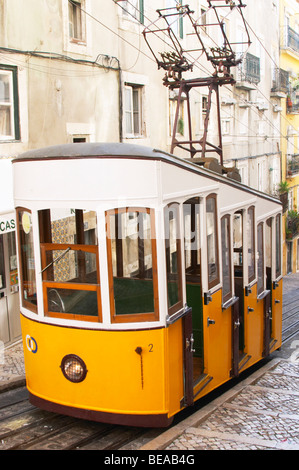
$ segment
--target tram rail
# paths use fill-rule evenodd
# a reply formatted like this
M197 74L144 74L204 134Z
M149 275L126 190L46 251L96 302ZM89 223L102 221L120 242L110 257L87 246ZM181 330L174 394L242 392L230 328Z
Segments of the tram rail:
M284 344L288 341L295 337L299 330L299 294L297 297L292 291L292 296L289 298L288 294L284 295L283 309L282 316L282 344Z
M157 429L149 430L145 428L138 428L91 422L40 410L35 407L28 402L28 393L25 387L1 393L0 422L0 450L109 450L116 450L133 441L139 440L143 444L161 432Z
M289 326L285 327L283 325L282 332L282 344L284 344L288 341L290 340L298 334L299 330L299 320L297 320L297 321ZM296 312L296 315L298 315L298 312Z

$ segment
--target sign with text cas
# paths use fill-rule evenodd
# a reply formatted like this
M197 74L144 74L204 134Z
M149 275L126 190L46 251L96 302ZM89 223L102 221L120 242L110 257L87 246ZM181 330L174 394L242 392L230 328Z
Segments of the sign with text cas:
M5 214L0 214L0 234L2 234L10 232L15 231L16 226L15 217L15 213L13 212Z

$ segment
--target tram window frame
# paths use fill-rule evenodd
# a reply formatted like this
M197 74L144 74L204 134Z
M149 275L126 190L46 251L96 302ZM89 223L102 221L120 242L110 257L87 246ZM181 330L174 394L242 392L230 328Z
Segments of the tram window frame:
M196 198L192 198L184 202L183 206L184 226L184 244L185 266L185 272L189 279L193 279L199 281L201 278L201 257L200 234L200 201L198 197Z
M97 236L94 237L95 245L87 244L86 241L84 226L84 209L79 209L61 208L66 214L71 213L67 218L75 217L72 222L67 221L67 224L73 223L74 231L71 237L71 241L67 240L55 239L53 224L56 219L51 220L51 208L38 211L42 273L42 280L44 307L45 316L58 318L92 322L102 322L101 288ZM70 279L55 279L55 262L65 261L64 257L68 251L68 256L72 256L67 267L73 266L77 277L72 276L69 272ZM94 299L95 309L92 314L88 313L82 313L80 303L84 306L84 296L88 303L92 296ZM56 291L56 300L61 302L62 311L56 311L50 310L50 292ZM91 210L85 212L85 214L93 213L96 221L94 231L97 232L97 215L95 211ZM70 311L65 311L63 295L68 299ZM92 263L92 272L89 268ZM65 234L65 229L61 232ZM63 253L58 255L58 251ZM54 235L54 241L51 239ZM90 307L84 307L88 310Z
M271 217L266 220L265 225L265 232L264 236L265 240L265 262L266 284L266 288L267 290L271 290L271 283L273 271L273 266L274 266L273 262L276 258L273 258L273 238L272 234L273 234L274 219L275 218Z
M158 275L157 272L157 252L156 241L155 218L155 213L154 209L141 207L126 207L112 209L105 212L106 228L107 258L111 323L127 323L153 321L159 321ZM153 288L152 294L153 310L149 312L117 313L116 301L114 285L114 279L130 279L134 281L148 281L152 280ZM134 275L133 271L129 272L130 266L125 264L123 253L123 247L122 237L123 233L128 232L130 218L133 224L137 222L137 239L133 234L133 239L137 240L138 276ZM146 273L145 266L145 245L144 240L150 240L151 266L149 273ZM145 238L143 229L144 217L140 218L140 214L146 214L149 216L150 228L150 238ZM122 215L128 214L127 224L122 227ZM111 217L114 217L114 237L111 223ZM134 221L134 216L131 214L137 214L137 220ZM121 235L121 237L116 237L116 232ZM127 268L127 273L123 268ZM130 297L127 301L130 302ZM148 285L145 290L150 286Z
M207 261L208 288L211 289L216 286L220 283L219 257L219 250L218 221L218 214L217 199L217 195L213 193L207 196L206 201L206 239ZM213 217L212 221L213 223L213 229L212 233L214 237L214 248L211 246L208 231L208 216L207 218L208 210L208 203L213 200L214 207L212 211ZM215 260L214 263L210 263L209 258L209 247L212 247L213 256ZM215 266L215 273L211 273L212 265Z
M260 295L264 292L265 288L265 281L264 270L265 266L264 245L264 225L261 221L257 226L257 257L258 257L257 261L258 267L257 265L258 270L257 289L257 294Z
M5 289L6 287L6 279L5 270L4 255L3 238L3 234L0 234L0 290Z
M244 255L243 257L244 241L244 217L243 210L239 210L233 214L233 255L234 277L237 278L243 278L243 261Z
M281 275L282 262L281 251L281 214L278 214L275 219L275 274L277 280Z
M34 313L38 314L37 284L36 278L34 245L35 245L33 234L32 219L32 211L26 208L22 207L18 207L16 210L17 232L19 251L20 277L21 301L23 307L28 309ZM32 246L33 256L27 259L27 250L25 251L22 250L22 245L24 241L25 244L24 234L29 235L31 232L32 238L31 242ZM27 292L25 289L25 284L33 281L33 286L35 283L35 300L28 300ZM29 223L31 226L24 228L25 221L23 219L24 213L30 214L31 219ZM27 268L34 272L34 279L30 281L28 279L28 272L26 275L24 269ZM34 267L30 269L29 265ZM26 220L26 224L29 222Z
M182 278L181 242L180 233L181 233L180 226L180 207L178 203L169 203L164 209L165 244L166 267L167 297L168 311L169 317L183 308ZM177 258L175 264L175 258L171 257L170 247L171 245L171 236L170 221L172 220L176 221L172 228L175 228L175 233L176 237L172 240L175 241L175 251L172 253L177 253ZM173 280L177 281L177 288L175 294L177 296L177 300L173 303L171 299L175 290L169 288L170 284ZM176 266L176 272L172 272L172 268ZM171 214L172 218L170 219Z
M248 256L247 260L248 276L248 282L249 284L256 279L256 259L255 248L256 244L255 235L255 206L250 206L247 211L247 252ZM251 222L248 221L251 217ZM251 241L251 244L248 242ZM250 262L251 259L251 264Z
M233 295L232 282L232 270L231 247L231 223L230 225L231 218L228 213L221 218L221 236L222 258L222 302L224 303L231 299ZM227 224L224 227L223 224Z
M6 132L0 132L0 141L20 141L19 103L18 78L18 69L16 66L4 65L0 65L0 82L1 84L0 103L1 110L0 114L2 119L2 113L5 112L7 117L6 121Z

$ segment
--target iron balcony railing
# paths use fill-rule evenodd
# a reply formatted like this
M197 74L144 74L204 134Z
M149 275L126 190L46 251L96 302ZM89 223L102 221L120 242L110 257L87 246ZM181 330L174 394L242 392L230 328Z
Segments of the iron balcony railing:
M272 85L271 92L277 92L288 93L289 89L289 72L279 68L275 68L274 77L272 81Z
M240 65L238 66L237 75L237 81L245 81L256 84L260 82L261 78L260 67L260 58L253 55L254 54L247 53Z

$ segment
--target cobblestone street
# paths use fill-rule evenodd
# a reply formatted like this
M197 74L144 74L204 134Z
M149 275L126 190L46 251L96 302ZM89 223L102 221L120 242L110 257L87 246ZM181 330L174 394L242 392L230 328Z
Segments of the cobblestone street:
M3 360L3 364L0 363L0 391L1 387L5 387L9 384L16 381L25 381L25 371L23 355L23 345L21 341L12 346L4 349L4 351L2 354Z
M229 449L234 450L289 449L299 449L299 365L281 360L268 371L252 383L246 386L212 411L210 415L195 425L189 427L165 449L170 450L220 450Z

